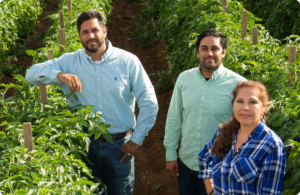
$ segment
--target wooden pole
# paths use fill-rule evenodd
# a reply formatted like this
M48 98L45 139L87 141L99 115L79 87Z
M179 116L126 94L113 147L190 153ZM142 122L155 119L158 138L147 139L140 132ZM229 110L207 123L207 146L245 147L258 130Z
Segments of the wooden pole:
M62 9L60 12L60 20L61 28L65 28L64 17L64 13Z
M49 49L48 52L48 60L53 60L54 58L54 50L53 49Z
M25 148L29 149L28 150L28 151L32 151L33 150L33 146L32 131L31 123L29 122L27 123L23 123L24 138L24 142ZM25 160L30 161L31 159L31 157L27 157L27 159Z
M223 5L224 12L227 12L227 0L223 0L222 7Z
M291 64L296 61L296 54L297 56L296 46L289 46L289 63L291 63ZM291 66L290 69L289 81L295 81L295 74L294 67Z
M252 39L253 45L259 44L258 43L258 28L257 27L253 27L252 30Z
M241 22L242 26L241 31L242 29L241 33L241 37L244 41L244 39L247 35L247 10L243 10L242 13L242 24Z
M65 29L64 28L60 28L59 31L59 41L60 45L66 45L65 34ZM60 46L60 52L63 52L64 50L64 48Z
M72 12L72 0L68 0L68 11L69 13Z
M40 90L41 102L45 104L49 103L48 102L47 97L47 92L46 85L40 82L39 83ZM53 49L49 49L48 52L48 60L53 60L54 58L54 51Z

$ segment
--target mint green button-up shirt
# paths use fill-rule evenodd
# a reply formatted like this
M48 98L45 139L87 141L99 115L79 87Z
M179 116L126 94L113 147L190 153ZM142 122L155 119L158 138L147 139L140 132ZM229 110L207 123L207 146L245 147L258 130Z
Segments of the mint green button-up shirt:
M238 81L239 82L246 81L245 78L229 70L222 65L217 70L213 72L212 77L207 82L200 72L199 67L187 70L180 74L176 82L171 101L168 112L165 131L164 145L166 149L166 161L172 161L177 160L177 151L179 140L181 137L179 156L183 163L192 170L199 171L198 160L198 154L212 138L218 129L219 124L226 122L230 119L232 112L232 108L231 101L233 96L232 92Z

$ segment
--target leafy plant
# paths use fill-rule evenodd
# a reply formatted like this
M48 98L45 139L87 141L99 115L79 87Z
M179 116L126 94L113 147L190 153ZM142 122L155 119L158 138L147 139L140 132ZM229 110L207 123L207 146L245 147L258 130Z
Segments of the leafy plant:
M35 0L4 0L1 2L0 11L1 15L0 16L0 62L4 62L8 57L18 52L17 47L17 43L24 42L29 35L32 30L36 20L37 20L39 15L42 13L44 4L44 0L37 1Z
M263 18L263 24L270 32L273 36L279 39L282 39L287 36L293 34L300 34L300 2L293 0L287 0L283 1L279 0L241 0L244 4L245 8L249 10L259 17Z

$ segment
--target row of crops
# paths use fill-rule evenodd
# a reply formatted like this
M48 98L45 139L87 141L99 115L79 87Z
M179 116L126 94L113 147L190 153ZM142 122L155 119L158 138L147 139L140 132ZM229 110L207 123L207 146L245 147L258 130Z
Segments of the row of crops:
M139 39L143 42L150 45L153 41L161 39L165 41L167 47L168 59L170 63L170 69L166 71L158 72L161 77L157 85L162 85L164 90L170 89L178 76L182 71L194 67L200 63L196 55L194 46L198 35L203 31L207 29L214 28L226 34L228 38L228 46L226 57L222 60L225 66L250 80L254 80L259 81L266 85L269 94L271 98L270 111L268 115L268 125L279 134L285 144L288 155L288 159L287 170L284 182L284 194L297 194L300 190L300 90L299 86L300 66L300 52L297 53L297 60L292 64L288 64L288 46L296 46L298 51L300 51L300 38L297 34L285 38L285 44L276 39L272 38L269 33L261 24L261 19L248 12L248 36L243 42L241 39L241 12L243 9L243 5L237 1L232 0L228 2L228 13L223 13L222 0L183 0L179 1L169 0L148 0L143 2L143 7L140 15L142 19L141 24L136 34ZM251 38L251 27L259 26L259 44L253 46ZM289 80L289 74L294 74L296 78Z
M89 138L92 133L96 133L99 137L101 133L109 136L108 129L112 126L106 124L102 118L100 112L94 113L91 110L92 106L83 106L75 110L69 106L66 100L69 96L75 94L63 95L58 87L50 86L47 87L48 95L48 104L44 104L40 103L40 95L39 88L31 85L20 75L14 75L19 83L10 85L1 84L0 101L0 193L5 194L16 194L20 195L39 194L95 194L100 181L91 176L91 172L85 165L85 158L90 143ZM54 56L57 57L62 54L59 50L58 38L59 20L59 10L64 10L65 16L67 45L65 47L65 52L74 51L82 47L78 37L76 26L76 19L78 15L84 11L91 9L99 10L105 17L110 11L110 0L84 0L86 1L73 0L72 8L72 12L68 14L67 4L67 0L61 0L58 11L48 16L53 20L50 28L47 32L44 41L46 47L33 51L27 52L34 57L34 63L47 60L47 49L54 49ZM31 122L32 124L34 150L29 153L24 146L23 122ZM16 96L4 99L4 95L9 88L14 88ZM26 0L18 1L17 7L21 10L23 5L31 1ZM26 161L28 156L31 156L31 161ZM9 15L13 21L15 16ZM6 8L13 8L11 4ZM104 122L98 122L99 119Z
M284 0L286 1L278 0L270 0L266 1L258 0L241 0L244 4L245 8L250 11L257 16L263 18L263 24L274 37L281 39L291 34L295 34L300 35L300 4L299 0Z
M33 28L36 21L43 10L46 0L21 0L1 0L0 5L0 62L0 79L3 74L18 74L22 73L22 68L16 66L10 63L13 60L15 60L15 54L22 54L26 48L25 41L29 36Z

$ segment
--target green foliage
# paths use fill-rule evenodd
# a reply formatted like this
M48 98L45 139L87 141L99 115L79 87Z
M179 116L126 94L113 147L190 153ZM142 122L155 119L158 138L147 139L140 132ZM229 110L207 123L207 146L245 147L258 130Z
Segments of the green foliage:
M23 72L23 71L22 67L19 66L14 64L8 63L3 63L1 67L0 65L0 72L11 75L16 74L22 74Z
M92 111L93 106L87 106L75 105L71 108L67 102L67 98L71 96L76 96L75 93L64 95L62 91L57 87L47 85L48 104L44 104L40 103L40 93L39 88L31 85L20 75L14 75L19 84L1 84L0 99L0 193L5 194L87 194L93 194L97 193L97 185L104 185L100 181L92 176L85 163L90 142L89 138L93 133L97 139L102 133L108 141L112 142L112 138L108 131L113 125L105 124L105 120L101 117L102 113ZM72 52L81 47L76 29L76 19L79 14L90 9L96 9L102 12L106 16L110 11L110 0L93 0L79 1L73 0L72 13L67 13L67 0L61 0L59 8L65 11L66 31L67 45L64 52ZM47 60L47 49L55 49L54 56L58 57L63 53L59 52L58 38L59 20L59 14L55 13L47 17L52 17L52 27L46 32L46 37L44 41L46 48L41 48L37 50L28 50L27 53L34 57L34 63L41 62ZM28 153L24 146L23 122L32 122L34 150ZM15 96L4 99L5 94L10 88L14 88L15 92ZM31 157L30 161L26 162L27 157Z
M199 65L199 60L196 56L196 52L195 43L199 34L203 31L210 28L214 28L226 34L228 41L228 46L226 55L223 61L225 66L250 80L260 81L266 86L271 100L269 107L268 120L268 124L282 139L286 146L288 162L288 167L284 184L284 194L297 194L300 190L299 182L300 169L295 169L294 163L298 165L300 153L299 149L300 137L300 95L299 77L300 75L300 52L297 53L297 60L292 64L288 63L288 46L296 46L298 51L300 50L300 37L296 35L289 36L284 39L284 44L270 36L268 31L260 23L261 19L248 12L248 17L247 36L243 42L241 39L241 11L244 9L242 4L233 0L228 2L228 13L224 13L222 7L222 1L218 0L205 0L201 1L191 0L184 0L178 1L168 0L164 1L156 0L144 0L142 11L140 12L141 22L138 32L146 32L147 34L136 34L140 40L151 44L153 40L145 39L149 35L157 39L164 40L167 47L168 59L171 66L169 70L158 72L161 77L157 84L163 85L164 90L168 90L174 83L179 74L186 70ZM253 46L251 38L251 27L259 26L259 44ZM290 75L295 75L292 80Z
M3 121L0 125L3 129L0 133L0 154L1 158L0 163L0 192L7 194L37 193L38 191L42 194L74 194L80 192L87 194L91 194L98 184L87 180L92 177L90 171L83 162L87 153L90 141L89 138L92 134L100 135L102 133L107 134L111 125L105 125L105 120L101 117L101 113L95 113L91 110L92 106L83 106L75 110L69 106L64 96L58 87L48 87L48 98L49 104L40 104L39 89L27 83L22 76L16 74L15 78L18 79L18 84L0 85L5 88L1 91L0 108L0 121ZM33 139L35 150L28 154L24 146L23 122L31 122L33 131ZM4 99L4 95L9 88L14 88L17 96ZM27 156L33 156L31 161L26 163ZM104 122L98 122L99 119Z
M29 0L2 0L0 7L0 14L1 12L0 19L0 62L4 62L7 58L9 56L17 53L17 44L23 40L24 41L29 35L32 30L36 20L37 20L39 15L42 13L43 1Z
M242 0L246 9L250 11L259 17L263 18L263 24L270 32L273 36L279 39L283 39L285 37L289 35L294 34L300 35L300 3L296 0Z

